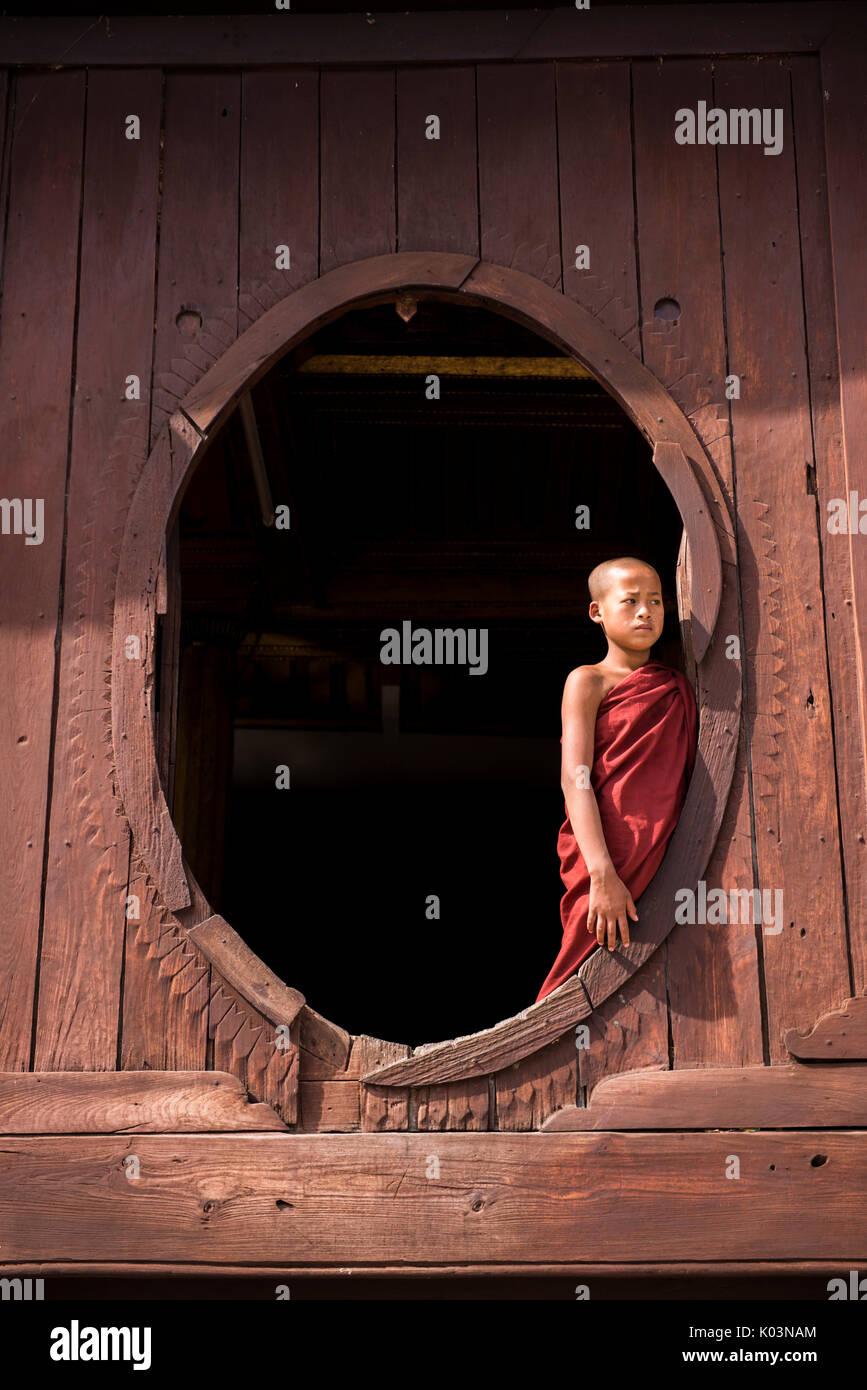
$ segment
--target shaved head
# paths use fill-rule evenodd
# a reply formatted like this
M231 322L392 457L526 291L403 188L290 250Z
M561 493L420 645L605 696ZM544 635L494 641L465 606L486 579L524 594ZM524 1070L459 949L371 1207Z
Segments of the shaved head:
M630 568L638 567L653 575L659 580L656 570L649 563L633 557L618 557L603 562L595 567L588 577L588 584L591 600L601 602L608 592L617 575Z

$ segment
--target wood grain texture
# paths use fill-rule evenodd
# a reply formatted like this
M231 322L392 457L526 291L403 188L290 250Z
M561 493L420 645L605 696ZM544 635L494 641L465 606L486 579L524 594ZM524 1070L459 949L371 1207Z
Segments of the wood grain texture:
M20 74L15 78L14 129L8 166L8 207L2 304L0 444L4 497L44 503L44 535L41 544L27 544L23 534L0 535L0 579L3 651L0 666L0 756L6 795L0 893L4 906L0 950L0 1066L11 1071L29 1067L37 974L55 679L55 639L58 634L76 296L85 84L83 72L64 74Z
M321 139L320 148L321 187L319 276L339 266L396 250L395 203L395 75L393 71L354 72L344 71L322 71L320 78Z
M241 81L239 73L169 73L165 77L164 143L151 430L151 445L190 387L238 335L238 214Z
M411 1094L416 1106L416 1130L421 1131L481 1131L493 1128L489 1080L486 1076L437 1086L420 1087Z
M867 49L862 12L859 29L842 25L821 51L821 107L824 112L831 264L823 254L824 210L806 191L801 199L805 273L813 275L806 300L808 344L813 372L819 378L814 391L814 426L819 496L832 688L839 692L835 710L835 735L838 739L840 817L846 866L853 992L861 994L867 989L867 853L865 766L867 762L867 574L863 535L832 535L827 532L828 500L857 493L861 506L867 498L867 469L862 448L867 418L867 384L864 379L864 297L852 289L863 284L863 264L854 253L867 218L867 197L862 134L865 122L865 86L863 78ZM793 73L799 146L799 165L823 193L821 154L813 120L805 131L808 117L817 115L815 89L806 103L797 66ZM830 269L836 313L836 366L830 341ZM842 454L836 436L838 420L835 380L838 374Z
M822 1015L808 1033L801 1033L796 1029L789 1030L784 1037L788 1052L798 1058L805 1059L816 1058L838 1060L856 1060L867 1059L867 996L848 999L838 1008Z
M741 378L741 398L731 401L738 510L738 549L743 598L748 737L750 741L758 887L783 896L781 931L760 930L767 1011L769 1061L786 1060L785 1029L810 1024L827 1005L850 992L824 627L820 602L821 572L816 504L808 485L812 452L788 73L778 65L725 61L715 68L715 101L725 109L757 105L783 111L784 137L781 153L768 159L759 145L718 147L729 365Z
M633 1130L849 1128L867 1128L867 1063L843 1063L818 1066L797 1064L736 1068L684 1068L667 1072L628 1073L605 1079L593 1090L588 1107L559 1111L542 1126L545 1131L600 1130L610 1131Z
M208 1135L7 1139L0 1160L0 1210L4 1231L4 1261L119 1260L282 1264L419 1263L522 1263L591 1260L705 1260L786 1259L863 1260L867 1252L867 1132L810 1130L754 1133L526 1134ZM129 1183L122 1165L127 1153L140 1157L140 1178ZM727 1161L733 1153L741 1160L739 1181L726 1179ZM429 1177L431 1154L439 1158L439 1179Z
M574 1106L578 1080L578 1060L574 1030L570 1031L560 1039L494 1076L497 1128L499 1132L538 1130L548 1117L569 1106Z
M811 3L730 4L698 9L686 19L680 6L609 6L577 17L571 7L548 8L548 12L515 11L379 14L372 26L363 14L293 15L289 25L284 14L152 17L112 16L111 30L93 24L83 32L79 19L11 17L0 20L0 41L14 63L45 65L55 63L60 52L78 64L139 65L152 62L187 66L363 65L390 63L488 62L571 57L608 57L805 52L818 50L837 23L858 23L859 7L850 0L815 0Z
M246 944L243 940L223 918L215 914L187 932L188 938L244 999L274 1024L291 1025L304 1005L304 997L296 990L284 984Z
M222 1069L239 1078L251 1095L274 1108L288 1126L298 1122L299 1057L296 1031L290 1028L288 1033L249 1005L247 1000L238 994L217 968L212 968L210 978L210 999L207 1028L212 1041L214 1068Z
M556 149L555 91L553 70L549 64L524 64L516 67L485 66L477 69L479 211L481 255L485 261L524 272L555 288L562 285Z
M476 107L474 71L470 68L438 68L397 71L397 213L398 223L396 249L400 251L433 251L479 254L476 152ZM434 113L440 120L439 139L427 139L427 118Z
M89 81L73 412L67 515L63 618L35 1058L36 1070L112 1069L116 1066L130 837L115 794L110 702L111 612L119 552L127 509L147 452L160 134L161 74L145 70L133 73L99 72ZM131 110L141 118L141 141L126 140L125 117ZM139 378L141 399L125 400L127 378Z
M287 1128L268 1105L250 1103L248 1094L236 1077L220 1071L196 1072L85 1072L57 1071L19 1075L0 1074L0 1134L38 1134L254 1131L281 1131Z
M361 1132L361 1087L358 1080L330 1081L302 1081L300 1086L299 1107L299 1128L305 1132Z
M564 293L600 319L626 347L640 356L632 145L629 66L622 63L582 64L556 63L558 164ZM577 269L576 247L587 246L591 262L587 268ZM595 134L604 130L604 140Z
M278 300L316 277L318 268L319 212L319 131L318 122L319 74L306 68L291 68L278 72L247 71L242 74L242 106L240 156L239 331L243 330ZM277 246L289 246L289 267L277 269ZM291 141L291 158L286 158L287 141Z
M714 106L710 62L679 62L675 64L632 64L637 221L642 299L642 358L682 408L708 451L731 513L735 508L729 412L726 390L727 368L716 164L714 146L679 147L673 137L673 112L703 100ZM759 963L754 931L748 928L695 926L676 926L666 942L666 976L673 1067L698 1063L744 1065L762 1060ZM751 888L753 877L749 791L746 781L746 729L733 727L738 749L734 780L716 846L703 876L709 888ZM717 621L719 633L739 639L740 622L735 540L731 527L714 518L725 578ZM657 303L674 299L681 309L677 319L665 319L654 313ZM726 660L743 698L743 662L726 655ZM700 699L712 697L706 672L695 677Z
M366 1133L406 1129L409 1127L410 1108L410 1091L403 1089L362 1085L360 1105L361 1128ZM392 1063L409 1056L412 1049L403 1044L391 1043L364 1035L353 1037L349 1061L350 1069L359 1071L362 1076L384 1064Z

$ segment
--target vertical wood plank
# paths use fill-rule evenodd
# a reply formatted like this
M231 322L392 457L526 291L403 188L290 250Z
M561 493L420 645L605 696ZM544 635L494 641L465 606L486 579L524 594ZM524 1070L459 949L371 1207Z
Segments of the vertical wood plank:
M812 454L790 97L788 72L777 61L754 65L734 60L716 64L714 100L719 107L783 109L784 146L777 156L766 156L761 144L718 146L718 157L730 371L741 378L741 399L731 401L738 513L738 551L744 602L746 688L759 888L783 895L782 931L759 930L767 1001L769 1061L785 1060L785 1028L806 1028L826 1009L846 997L849 985L825 641L819 596L821 575L815 499L808 485Z
M55 682L55 640L58 630L77 281L85 75L81 72L16 75L0 344L0 457L3 461L3 496L44 502L44 536L40 544L27 545L23 534L0 535L3 661L0 665L0 753L6 802L0 893L4 905L0 947L0 1069L25 1070L29 1067L37 966Z
M164 157L157 278L156 330L151 421L151 447L165 421L192 386L236 337L240 104L240 75L220 73L167 74L164 98ZM206 1064L208 1045L209 968L185 939L176 921L156 899L151 882L137 868L129 888L141 900L141 919L128 922L124 964L124 988L121 1061L124 1068L202 1069Z
M633 178L629 65L622 63L556 63L559 180L563 257L563 287L565 295L596 315L631 350L640 355ZM579 270L576 265L576 247L589 248L590 266Z
M245 71L242 75L242 107L240 164L239 331L243 331L268 307L317 276L319 225L319 73L309 69L286 69L278 71ZM278 247L288 246L289 267L277 268Z
M471 1080L417 1088L413 1093L417 1104L416 1117L417 1131L483 1131L490 1128L489 1084L486 1076Z
M169 73L165 78L164 159L159 251L151 447L160 428L201 375L237 336L237 278L240 116L240 75L234 73Z
M397 247L398 251L427 250L478 255L479 246L476 159L475 81L472 68L402 70L397 73L397 212L398 224ZM432 114L439 119L439 139L428 139L428 119Z
M862 508L867 500L867 462L863 445L867 434L867 383L864 366L867 349L864 301L863 233L867 220L867 178L864 167L864 132L867 127L867 90L864 79L867 45L863 28L854 33L838 30L821 50L821 63L831 247L842 419L842 486L839 467L833 470L834 490L820 491L824 554L831 591L826 595L836 632L831 651L832 681L840 692L837 723L838 757L844 761L840 786L851 930L850 943L854 994L867 993L867 830L865 824L867 749L867 569L864 512L858 535L829 535L827 503L832 497L846 499L854 491ZM837 578L844 546L848 551L849 578ZM832 374L827 346L815 348ZM852 610L858 639L853 641L848 627ZM798 140L806 142L808 136L799 123ZM852 715L858 708L860 728L856 728ZM827 439L827 428L819 424L819 435ZM822 291L827 294L828 278L826 269ZM857 685L857 706L851 701ZM812 305L808 300L808 325Z
M715 146L680 146L674 139L674 111L701 101L714 105L710 62L633 63L636 189L644 359L691 420L712 459L731 508L735 512L728 403L724 392L727 373ZM673 1065L752 1065L763 1060L759 963L754 929L748 925L677 925L665 944ZM746 779L746 729L742 726L734 784L716 848L704 876L709 890L753 887L749 789ZM718 528L726 579L718 622L718 641L740 632L734 539L726 525ZM675 320L655 316L654 306L662 299L676 300L682 312ZM722 692L699 689L699 700L714 701Z
M394 121L395 76L392 70L343 71L322 71L321 80L321 217L320 276L341 264L393 252L396 240L395 217Z
M576 1104L578 1065L574 1031L570 1031L558 1040L494 1076L497 1130L502 1131L523 1131L539 1129L545 1119L558 1110Z
M156 71L113 72L99 69L89 76L74 403L70 464L63 621L35 1061L36 1070L113 1069L116 1064L130 836L114 788L110 695L111 621L118 556L128 504L147 446L162 75ZM125 120L130 112L141 118L141 140L127 140ZM134 374L141 382L141 399L125 400L125 381Z
M481 255L484 260L532 274L547 285L562 287L558 202L554 70L552 64L523 64L515 66L491 65L477 68L477 78Z
M361 1085L361 1130L366 1133L409 1129L410 1089L368 1085ZM392 1043L363 1035L354 1036L345 1075L361 1076L377 1067L392 1061L403 1060L411 1054L412 1049L406 1045Z

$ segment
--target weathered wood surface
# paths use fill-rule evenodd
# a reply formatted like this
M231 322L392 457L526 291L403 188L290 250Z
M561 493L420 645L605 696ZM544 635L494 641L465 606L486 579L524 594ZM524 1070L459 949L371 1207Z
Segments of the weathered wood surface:
M292 68L279 72L246 71L242 75L242 113L240 141L239 312L239 332L244 330L275 302L315 278L318 272L319 204L319 156L318 75L314 70ZM289 266L277 269L277 247L289 246ZM291 158L286 158L286 147L277 132L293 132Z
M729 405L725 395L727 368L715 147L679 147L671 136L672 112L684 107L694 109L701 99L714 106L711 64L703 61L672 64L634 64L632 70L635 141L636 220L640 268L643 359L688 416L712 460L731 515L735 510ZM657 991L662 1022L655 1061L666 1057L670 1026L673 1067L703 1063L742 1065L762 1062L762 1028L757 947L753 929L694 925L675 926L665 945L664 978ZM731 725L738 751L732 789L714 850L703 876L708 887L752 887L751 823L746 774L746 729ZM735 541L732 525L716 511L714 518L725 578L717 621L718 642L740 633ZM716 695L706 673L697 672L699 704L743 690L743 660L726 659L715 676L725 675L725 690ZM620 1041L617 1070L647 1065ZM655 304L664 299L676 300L681 312L675 320L656 317ZM607 1065L594 1071L594 1081L614 1070ZM646 1036L650 1021L644 1008L639 1016ZM594 1047L586 1058L591 1064L598 1055ZM629 1019L614 1013L625 1028Z
M361 1092L360 1113L362 1131L368 1133L407 1129L409 1125L410 1094L408 1090L364 1085ZM350 1069L359 1071L362 1076L386 1064L410 1056L411 1049L405 1045L388 1042L364 1035L353 1037L349 1061Z
M34 1068L38 1069L112 1069L116 1064L130 851L129 832L114 791L109 674L111 659L111 612L118 558L128 503L147 455L159 163L161 72L144 70L132 73L98 72L88 84L81 252L63 597L63 617ZM125 119L131 110L141 118L142 139L133 143L125 138ZM125 399L129 377L139 378L140 399Z
M821 381L814 389L814 411L819 417L815 435L831 682L836 693L835 728L839 766L839 810L845 857L853 992L867 992L867 837L865 833L867 738L867 572L863 510L858 535L830 535L827 529L829 500L856 494L861 508L867 498L867 469L863 443L867 426L867 383L864 376L864 266L856 251L867 219L867 179L864 168L863 132L867 123L867 91L864 80L867 48L862 9L859 32L841 26L821 52L821 108L824 112L827 181L819 179L819 197L808 198L804 231L805 274L809 277L806 300L811 367ZM801 123L798 128L799 160L805 158L805 172L822 169L821 140L813 125L808 136ZM831 264L824 253L817 268L815 222L819 219L823 252L826 227L824 197L826 188L830 218ZM830 313L832 283L836 317L836 342L832 337L834 322ZM800 91L798 68L793 73L796 94ZM815 94L809 112L816 112ZM842 425L842 441L835 433Z
M275 1025L238 994L215 966L210 973L210 996L208 1012L208 1029L212 1049L209 1062L216 1068L224 1070L239 1078L249 1093L275 1109L288 1126L298 1123L299 1055L296 1029Z
M544 1121L564 1108L574 1106L578 1082L578 1060L574 1030L570 1030L562 1038L497 1074L494 1079L497 1130L502 1131L522 1131L539 1129Z
M5 1139L0 1157L0 1205L6 1262L63 1259L305 1264L389 1263L525 1263L576 1260L703 1260L712 1248L716 1260L863 1260L867 1254L867 1132L842 1130L745 1133L538 1134L212 1135ZM122 1161L131 1152L140 1158L140 1178L129 1182ZM732 1155L740 1159L740 1179L726 1177ZM439 1178L430 1177L432 1155L438 1159Z
M320 148L321 194L320 256L319 272L322 276L335 267L396 251L395 202L395 74L390 71L357 72L325 71L320 76L321 143Z
M577 15L572 7L519 11L377 14L373 26L362 14L286 15L174 16L170 19L111 16L111 26L82 26L81 19L11 17L0 20L0 43L9 63L46 65L58 62L58 53L75 65L163 63L180 66L285 65L480 62L579 57L652 57L731 53L798 53L818 50L837 24L855 25L861 17L857 0L815 0L811 3L730 4L698 7L685 18L681 5L596 7Z
M638 307L630 84L630 73L626 64L583 64L561 63L556 65L558 170L564 293L600 319L631 352L639 353ZM590 267L577 269L577 246L589 247ZM605 139L588 138L589 132L605 130Z
M795 1064L738 1068L683 1068L666 1072L630 1072L602 1080L592 1093L588 1107L563 1109L542 1124L544 1132L574 1130L654 1130L840 1128L867 1128L867 1064L843 1062L823 1065Z
M810 1031L803 1035L796 1029L789 1030L785 1036L785 1044L790 1054L801 1059L819 1058L837 1060L867 1060L867 997L861 996L847 1000L837 1009L830 1011L819 1018Z
M401 251L435 251L478 254L478 216L475 76L471 67L397 70L397 245ZM440 138L436 140L426 138L427 118L432 112L440 119Z
M349 1266L291 1265L291 1273L296 1278L349 1278L363 1274L366 1279L419 1275L428 1279L489 1276L556 1277L573 1275L599 1279L630 1277L652 1279L682 1276L774 1277L807 1275L840 1277L839 1260L723 1261L674 1261L663 1263L645 1261L577 1262L565 1261L555 1263L514 1264L488 1261L482 1269L477 1265L442 1263L433 1268L427 1264L390 1264L366 1265L358 1262ZM225 1277L273 1278L285 1283L286 1265L207 1263L105 1261L58 1261L49 1262L0 1263L0 1272L8 1276L42 1278L72 1274L111 1275L164 1278L171 1275L199 1278L214 1275Z
M554 70L551 64L522 64L516 67L482 66L477 69L477 105L480 253L483 260L527 273L547 285L562 287L558 198Z
M243 998L274 1024L292 1025L305 1003L304 997L296 990L284 984L248 946L232 927L219 915L215 914L187 932L188 938Z
M569 1025L590 1015L591 1008L580 980L575 977L562 985L547 998L497 1025L470 1035L417 1048L406 1061L393 1062L366 1076L365 1082L388 1086L437 1084L487 1075L503 1069L560 1037Z
M2 595L2 659L0 663L0 755L5 793L0 897L4 903L0 950L0 1066L13 1071L29 1067L31 1052L53 723L55 641L61 623L60 601L75 313L85 74L19 74L14 81L14 137L3 174L9 191L8 220L3 202L6 237L0 344L2 496L30 500L38 524L38 501L44 505L43 540L27 545L24 534L0 536L0 591Z
M268 1104L253 1104L239 1079L222 1071L189 1072L177 1071L69 1072L55 1071L17 1075L0 1073L0 1133L5 1135L109 1133L253 1131L283 1131L286 1127Z
M729 366L741 379L741 396L731 402L738 509L738 545L743 601L744 660L747 677L746 717L750 744L758 887L783 896L781 930L761 931L769 1062L786 1061L784 1029L810 1024L824 1008L850 991L821 587L820 543L815 499L808 486L812 448L788 72L777 66L726 60L715 66L715 100L724 108L759 106L782 109L785 135L780 155L766 159L760 146L718 147Z

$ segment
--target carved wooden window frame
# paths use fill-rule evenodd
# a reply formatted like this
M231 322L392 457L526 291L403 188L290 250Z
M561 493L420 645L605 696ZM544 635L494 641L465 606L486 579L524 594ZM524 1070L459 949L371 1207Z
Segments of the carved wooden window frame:
M677 584L682 633L699 705L698 751L684 807L660 868L642 898L641 938L612 952L595 950L576 974L543 1000L497 1025L466 1037L418 1046L407 1059L391 1062L361 1079L379 1085L404 1087L450 1082L497 1072L551 1042L609 998L655 951L674 925L674 892L696 887L716 843L733 777L740 721L741 661L726 656L726 633L717 630L721 605L736 629L736 565L732 519L713 467L690 422L658 379L592 314L533 277L465 255L411 252L380 256L340 267L289 295L265 313L235 341L194 386L163 429L145 465L130 507L119 563L114 618L112 681L112 731L120 792L134 840L165 906L180 916L183 930L241 997L275 1025L295 1023L307 1005L302 995L280 980L206 902L187 865L165 799L158 769L151 709L157 590L162 546L188 480L206 446L247 391L300 341L347 311L394 301L400 293L493 310L527 327L582 363L619 403L654 449L653 461L677 503L684 525ZM126 638L140 637L141 659L129 659Z

